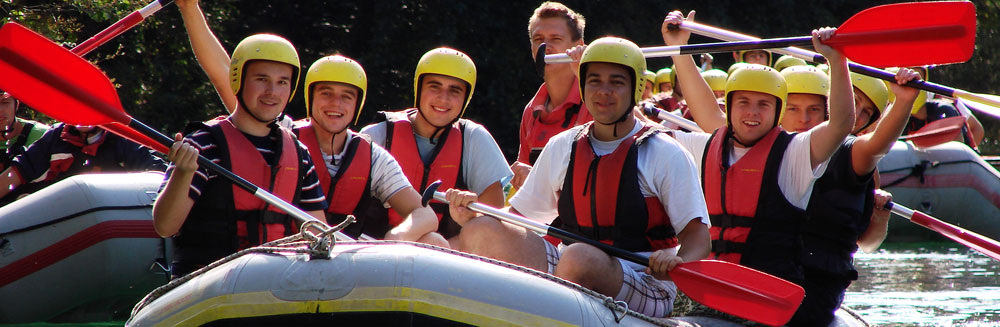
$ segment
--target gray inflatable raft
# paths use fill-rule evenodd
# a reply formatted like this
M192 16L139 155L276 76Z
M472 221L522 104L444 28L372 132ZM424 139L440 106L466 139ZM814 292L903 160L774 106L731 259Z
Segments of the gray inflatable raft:
M480 257L421 244L404 242L376 241L337 243L329 258L317 258L305 254L255 253L243 255L206 271L171 289L158 290L137 306L126 326L249 325L277 324L286 325L450 326L737 326L731 323L704 318L652 319L618 307L609 298L554 276ZM858 317L849 315L840 318L835 326L867 326Z
M1000 239L1000 173L966 145L959 142L950 142L927 148L918 148L907 142L896 142L890 151L878 164L882 187L892 193L894 201L907 207L924 212L939 219L994 239ZM887 241L897 242L948 240L933 231L901 219L893 218L890 223Z
M167 257L165 242L153 231L151 207L163 175L158 173L134 173L130 174L98 174L74 176L8 205L0 209L0 323L18 323L43 321L64 322L124 320L134 303L151 290L167 282L168 277L157 263Z

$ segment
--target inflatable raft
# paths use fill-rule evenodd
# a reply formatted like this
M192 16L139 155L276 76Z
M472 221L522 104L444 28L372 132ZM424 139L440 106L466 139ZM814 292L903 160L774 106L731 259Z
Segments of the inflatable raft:
M75 176L55 184L0 209L0 323L109 321L126 319L130 309L145 294L169 280L162 268L170 248L153 230L151 207L163 175L156 173L134 173L130 174L100 174Z
M891 150L878 164L882 187L893 194L893 201L993 239L1000 239L1000 173L964 143L950 142L926 148L919 148L908 142L896 142ZM948 240L935 232L904 220L893 218L890 223L887 241L898 242Z
M424 326L740 326L735 324L707 318L654 319L626 310L607 297L551 275L485 258L422 244L405 242L372 241L337 243L329 253L288 253L279 248L236 256L213 268L194 273L190 280L174 282L156 291L137 305L126 326L265 325L276 325ZM867 326L856 316L843 311L835 326Z

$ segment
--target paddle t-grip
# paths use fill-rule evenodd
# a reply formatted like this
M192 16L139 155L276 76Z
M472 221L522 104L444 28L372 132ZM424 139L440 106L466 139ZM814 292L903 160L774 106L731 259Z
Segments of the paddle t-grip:
M422 206L426 207L433 198L435 193L438 189L442 183L442 181L438 180L429 185L422 193L421 204Z
M546 65L545 60L545 56L547 49L547 43L541 43L535 53L534 61L536 73L542 78L544 79L545 75L545 67Z

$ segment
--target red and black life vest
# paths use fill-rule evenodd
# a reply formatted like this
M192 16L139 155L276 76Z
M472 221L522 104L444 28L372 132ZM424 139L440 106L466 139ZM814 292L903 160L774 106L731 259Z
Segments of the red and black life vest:
M784 154L793 136L776 127L755 144L740 160L733 164L728 163L733 141L727 127L721 127L711 136L702 160L702 184L708 211L712 224L710 231L713 248L709 258L736 263L768 273L799 284L803 277L799 257L801 249L800 227L805 218L805 212L789 203L783 194L778 183L779 172Z
M335 176L331 176L323 158L314 127L310 124L302 124L297 122L294 131L301 142L305 144L316 167L317 176L329 206L326 213L327 220L331 225L335 225L344 220L347 215L353 215L360 221L347 227L344 232L353 237L358 237L361 233L359 229L369 207L373 203L371 194L372 144L370 138L366 135L347 130L350 141L345 145L346 149L341 160L341 165Z
M648 139L663 130L649 126L642 127L638 133L623 140L613 152L602 156L595 155L588 135L593 123L589 123L575 136L566 174L558 202L558 216L551 225L576 234L630 251L651 251L678 246L678 240L669 218L657 196L644 197L640 190L637 158L639 147Z
M409 113L416 112L416 108L397 112L382 112L386 121L386 132L385 149L397 160L404 174L415 189L422 192L432 181L441 180L440 190L446 190L450 188L468 189L462 174L462 167L464 132L468 121L460 118L457 124L444 130L439 137L431 155L426 162L421 158L417 145L412 124L408 118ZM461 227L451 219L447 204L433 202L431 206L439 217L439 224L438 233L447 238L457 235ZM402 223L405 218L399 215L393 210L386 210L389 229Z
M291 217L224 178L215 178L208 181L178 234L175 238L175 267L180 262L180 272L172 272L176 275L186 274L183 270L207 264L237 251L281 238L292 234L296 228ZM203 124L222 154L219 165L231 171L292 205L298 203L302 177L297 144L293 133L283 128L272 130L271 135L280 137L280 146L275 149L278 159L276 167L269 165L253 144L228 119L215 119Z

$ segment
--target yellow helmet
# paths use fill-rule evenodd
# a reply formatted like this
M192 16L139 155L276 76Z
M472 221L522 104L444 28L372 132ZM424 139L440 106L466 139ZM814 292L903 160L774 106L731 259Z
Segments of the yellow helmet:
M646 62L640 48L633 42L625 39L614 37L604 37L594 41L586 47L580 61L579 68L579 76L585 76L585 72L587 64L595 62L602 62L622 65L628 68L634 78L633 85L633 106L637 103L641 101L643 92L645 86L643 73L646 69ZM580 78L580 93L584 94L585 80Z
M728 68L727 73L730 77L737 70L748 65L747 63L743 62L738 62L733 64Z
M796 93L822 95L825 98L829 96L830 88L830 77L815 67L806 65L804 66L792 66L784 69L780 72L787 84L787 92L790 94Z
M927 91L919 90L917 96L911 108L911 115L917 113L922 106L924 106L928 99L929 95ZM888 102L891 103L895 101L895 94L891 90L890 83L894 83L892 82L883 80L883 82L887 88L891 92L888 92ZM890 67L885 69L887 71L895 74L899 71L899 67Z
M358 88L359 92L353 124L357 125L367 92L367 77L365 72L361 65L354 60L340 55L322 57L313 63L307 71L305 79L305 86L304 91L306 106L306 113L307 117L311 117L311 89L313 84L319 82L335 82L347 84Z
M784 55L777 60L774 64L774 69L780 72L789 67L796 66L804 66L808 64L802 59L788 55Z
M725 91L728 77L727 73L718 69L713 69L702 72L701 75L706 81L710 87L714 91Z
M672 74L672 68L664 68L657 71L654 86L656 88L656 92L659 92L661 84L666 83L673 83L671 78Z
M654 72L647 70L644 73L644 77L646 82L650 82L654 84L655 86L656 82L656 75Z
M754 51L764 51L767 55L767 61L769 66L772 61L772 54L770 51L759 49L755 49L757 50L742 50L738 52L738 56L740 61L742 62L746 62L744 57L746 53Z
M747 64L729 76L726 85L726 109L727 117L731 117L731 110L730 105L732 104L731 95L733 91L749 91L758 92L778 97L775 121L775 127L780 122L783 116L787 99L787 85L782 75L772 68L768 66L753 64ZM727 118L728 124L732 127L731 119Z
M286 38L271 34L256 34L247 37L240 42L233 52L230 64L230 77L231 87L234 93L238 94L241 88L244 76L243 75L246 63L255 60L268 60L288 64L293 67L292 86L288 101L290 102L293 97L298 84L298 78L300 71L300 60L294 47Z
M462 117L469 104L475 87L477 75L477 69L471 58L463 52L453 49L445 47L440 47L429 51L422 56L417 65L414 77L414 95L415 107L419 106L420 86L423 74L437 74L457 78L467 83L468 90L462 111L458 117Z
M826 74L829 75L830 73L830 68L828 64L819 64L815 67L818 69L822 71Z
M850 74L852 83L854 87L862 92L876 107L876 112L874 112L869 120L869 125L877 120L885 109L889 100L889 95L890 93L885 83L878 79L864 75L852 72Z

